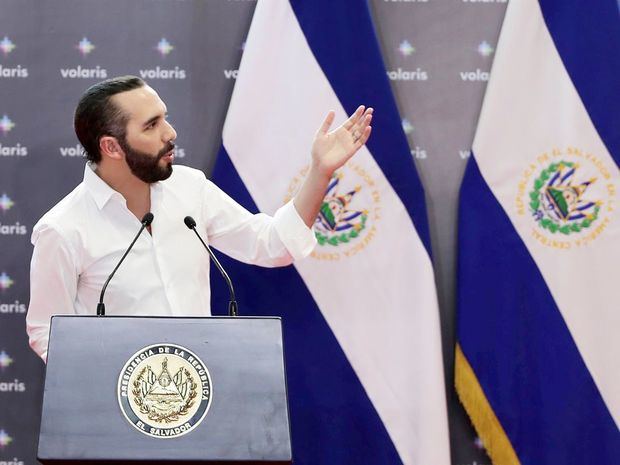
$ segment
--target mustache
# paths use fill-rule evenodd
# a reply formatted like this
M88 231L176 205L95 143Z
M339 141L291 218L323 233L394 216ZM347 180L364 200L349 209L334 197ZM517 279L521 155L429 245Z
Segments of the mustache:
M176 145L172 142L168 142L164 148L158 152L156 159L159 160L164 156L171 151L175 149Z

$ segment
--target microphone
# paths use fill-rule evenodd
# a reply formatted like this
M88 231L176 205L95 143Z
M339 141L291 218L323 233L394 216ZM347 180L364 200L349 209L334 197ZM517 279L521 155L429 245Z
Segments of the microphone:
M137 234L124 254L114 269L105 282L100 295L100 299L97 308L97 316L105 316L105 306L103 302L104 295L107 287L110 281L119 267L134 245L140 235L144 229L151 225L154 218L154 215L148 211L143 217L141 221L141 227Z
M203 240L196 229L196 221L190 216L185 216L184 221L185 225L194 232L209 254L214 263L228 285L230 297L228 309L229 316L238 316L238 306L235 297L233 285L228 275L210 248Z

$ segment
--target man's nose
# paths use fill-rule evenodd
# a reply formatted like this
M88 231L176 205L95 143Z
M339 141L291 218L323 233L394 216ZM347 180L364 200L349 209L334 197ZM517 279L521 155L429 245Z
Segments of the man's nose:
M165 139L166 142L173 141L177 138L177 134L174 128L171 124L166 121L165 124L166 124Z

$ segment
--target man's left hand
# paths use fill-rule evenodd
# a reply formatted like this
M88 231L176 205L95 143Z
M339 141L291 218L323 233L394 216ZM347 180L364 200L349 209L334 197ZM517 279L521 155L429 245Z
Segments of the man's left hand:
M330 111L323 122L315 137L312 148L312 156L313 168L318 169L320 173L330 178L333 172L345 164L366 142L370 136L373 108L365 108L362 104L341 126L332 131L328 132L334 120L335 115L334 111Z

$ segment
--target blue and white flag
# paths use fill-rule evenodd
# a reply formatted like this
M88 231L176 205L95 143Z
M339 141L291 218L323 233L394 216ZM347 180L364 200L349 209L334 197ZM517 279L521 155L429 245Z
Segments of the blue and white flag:
M616 0L517 0L508 5L466 175L461 189L458 332L456 371L457 390L495 464L559 465L581 464L612 465L620 462L620 303L619 299L620 233L620 18Z
M394 103L366 2L299 1L271 0L257 3L223 133L223 145L214 173L214 182L251 210L272 214L297 192L308 168L313 137L329 109L335 110L338 125L360 104L375 107L371 139L333 179L315 229L319 243L311 256L289 268L268 270L225 262L238 290L241 314L281 314L283 318L294 455L296 464L419 464L448 465L450 458L439 321L434 276L431 264L424 197ZM214 283L213 302L225 301L226 293Z

